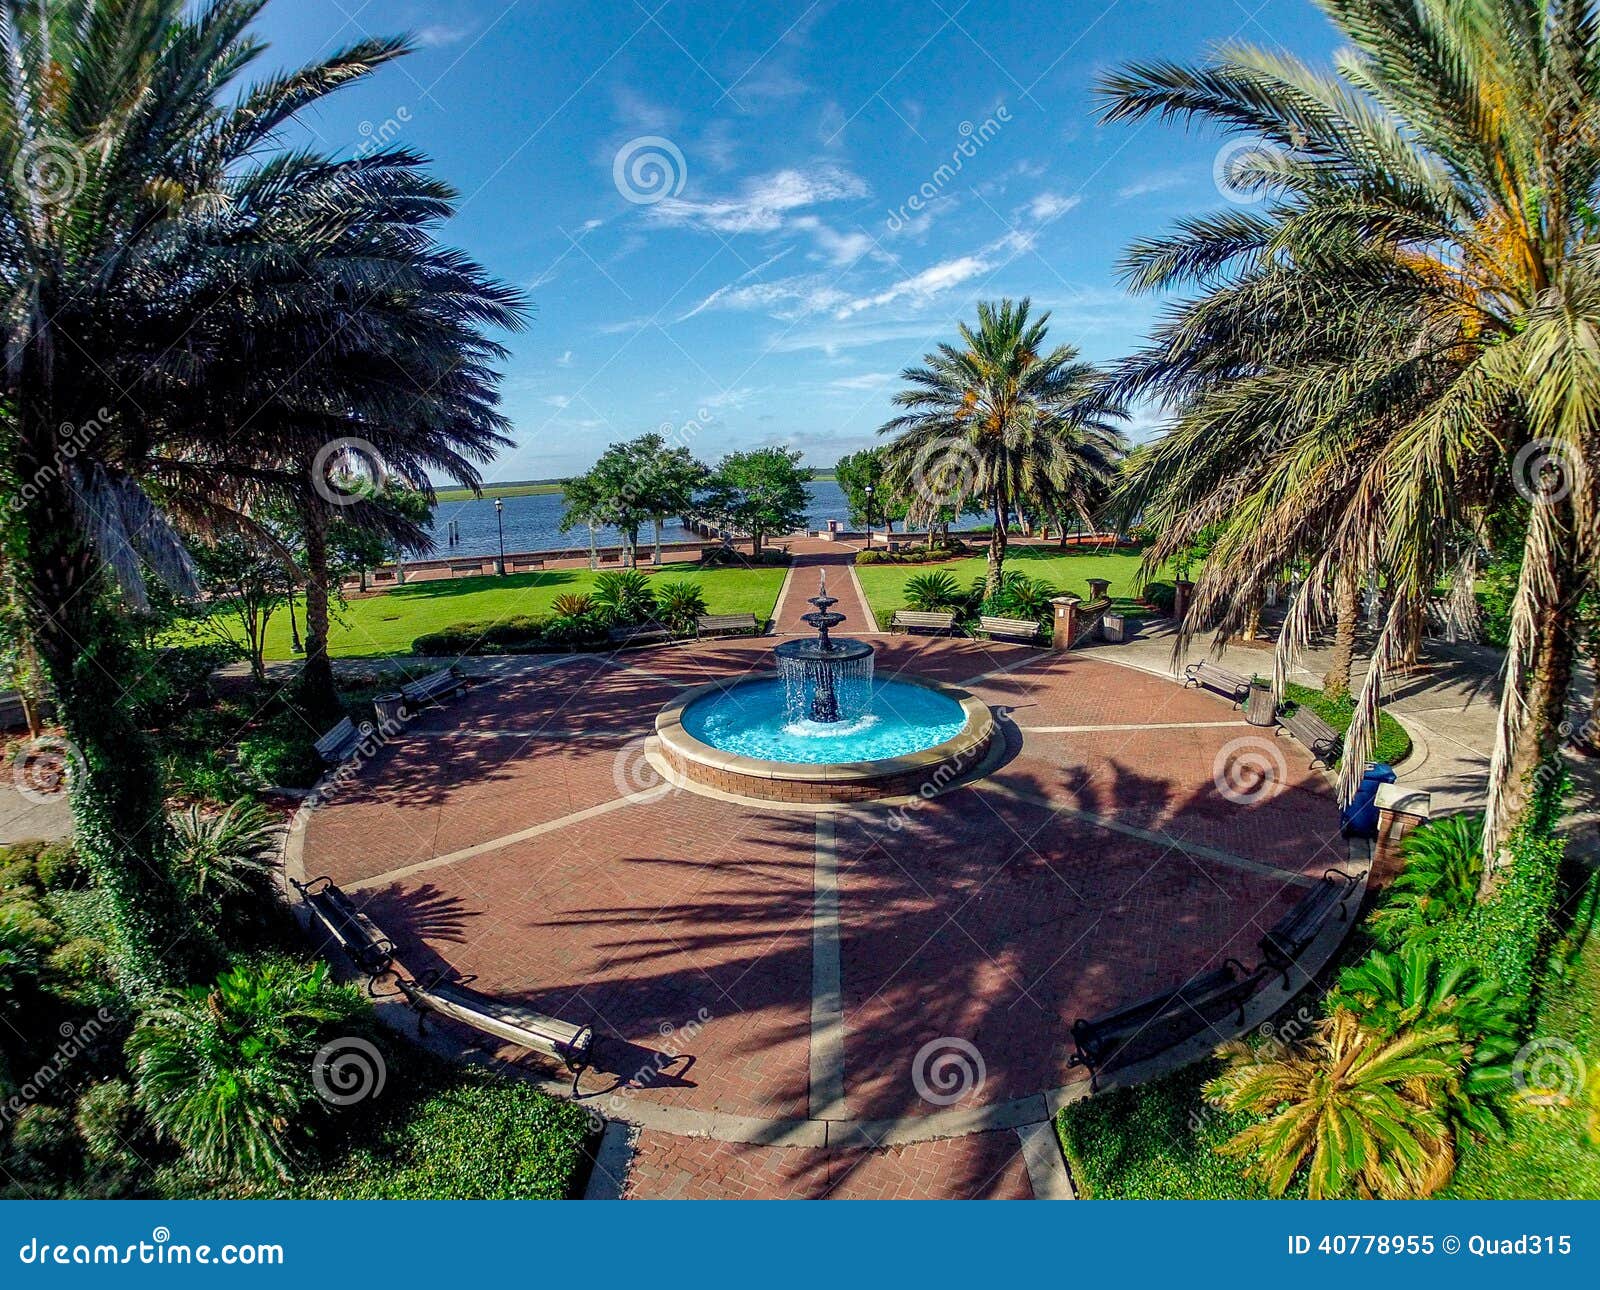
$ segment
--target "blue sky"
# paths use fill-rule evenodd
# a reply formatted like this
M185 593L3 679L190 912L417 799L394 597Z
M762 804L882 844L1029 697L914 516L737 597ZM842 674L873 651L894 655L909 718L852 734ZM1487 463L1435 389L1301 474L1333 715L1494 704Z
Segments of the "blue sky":
M1052 334L1107 362L1137 346L1159 303L1123 291L1114 264L1128 241L1224 201L1213 174L1222 141L1160 124L1098 126L1091 92L1098 75L1130 59L1194 59L1212 43L1243 40L1325 60L1337 41L1307 0L1118 0L1053 5L1005 0L752 1L274 0L262 22L271 67L304 61L365 34L412 31L420 51L332 101L308 122L323 147L345 155L384 141L420 149L462 194L461 212L443 234L534 300L536 320L513 338L502 391L518 444L487 470L492 481L559 476L583 470L607 443L669 425L707 461L735 448L786 443L820 466L869 443L888 416L896 376L987 298L1028 295L1053 313Z

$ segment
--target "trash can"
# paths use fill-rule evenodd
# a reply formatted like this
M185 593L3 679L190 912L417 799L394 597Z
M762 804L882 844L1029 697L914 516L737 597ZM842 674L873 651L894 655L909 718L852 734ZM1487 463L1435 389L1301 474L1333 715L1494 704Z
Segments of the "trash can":
M1245 714L1247 723L1257 727L1270 728L1276 724L1275 706L1270 681L1256 680L1252 682L1246 701Z
M1114 613L1107 613L1102 617L1101 630L1102 639L1109 643L1123 643L1127 638L1127 621L1122 614Z
M403 694L398 691L381 693L374 700L374 708L379 730L383 731L402 724L405 719L405 708Z
M1373 763L1368 766L1350 803L1341 809L1341 826L1344 834L1366 837L1376 837L1379 811L1375 800L1380 785L1396 783L1397 775L1389 764Z

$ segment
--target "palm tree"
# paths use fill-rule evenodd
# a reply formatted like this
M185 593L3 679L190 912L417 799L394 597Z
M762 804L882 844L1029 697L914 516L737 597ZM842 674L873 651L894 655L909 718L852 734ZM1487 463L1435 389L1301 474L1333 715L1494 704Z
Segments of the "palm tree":
M351 324L351 348L396 353L353 337L386 324L359 303L384 289L430 295L423 223L448 214L448 199L409 153L379 152L345 161L274 148L278 133L311 105L407 51L401 40L364 40L314 65L243 88L236 81L260 49L247 30L265 0L194 7L177 0L90 0L48 5L0 0L0 320L5 340L0 436L16 510L5 537L31 639L82 767L72 786L77 842L111 906L113 963L130 991L205 977L215 965L215 947L175 887L162 778L125 701L125 680L136 673L125 629L125 606L142 604L147 573L192 587L189 560L168 516L194 531L235 522L243 479L264 490L281 482L281 471L254 480L263 456L249 397L256 345L340 310ZM380 201L404 215L367 240L351 232ZM70 430L74 452L59 451Z
M1365 1030L1354 1013L1342 1008L1318 1026L1306 1044L1281 1052L1259 1052L1238 1040L1219 1050L1228 1065L1205 1089L1208 1100L1229 1110L1249 1112L1261 1118L1219 1148L1226 1154L1252 1158L1274 1196L1282 1196L1302 1169L1310 1199L1350 1195L1394 1199L1429 1195L1449 1178L1455 1152L1442 1106L1458 1071L1457 1034L1451 1026L1411 1029L1392 1036Z
M1600 138L1593 130L1600 62L1600 18L1582 0L1322 0L1323 9L1352 44L1331 75L1254 47L1226 47L1200 67L1135 66L1107 81L1108 119L1180 116L1263 140L1237 176L1264 198L1260 209L1185 221L1172 236L1135 245L1128 268L1137 287L1200 287L1138 364L1137 380L1168 395L1194 435L1229 433L1243 480L1196 491L1229 525L1202 573L1192 621L1232 618L1264 577L1298 556L1312 559L1312 572L1285 625L1281 650L1292 656L1326 616L1328 592L1342 570L1382 573L1387 605L1346 748L1347 791L1370 749L1385 674L1413 655L1428 598L1467 561L1460 538L1508 502L1526 507L1528 519L1485 822L1485 897L1494 887L1504 844L1537 787L1534 772L1554 756L1568 696L1576 634L1574 610L1591 578L1599 515L1592 483L1600 417L1600 226L1589 203L1600 173ZM1541 458L1556 463L1555 473L1527 468Z
M878 433L896 436L887 451L886 477L891 486L936 508L951 507L958 513L969 497L983 497L993 516L986 580L986 597L1000 588L1007 545L1007 526L1015 505L1035 502L1057 513L1075 512L1086 524L1105 495L1127 444L1114 422L1127 418L1122 405L1104 396L1101 374L1068 344L1045 350L1049 313L1030 319L1031 301L979 303L977 328L960 325L961 345L944 344L901 375L908 387L893 398L907 412L883 425Z

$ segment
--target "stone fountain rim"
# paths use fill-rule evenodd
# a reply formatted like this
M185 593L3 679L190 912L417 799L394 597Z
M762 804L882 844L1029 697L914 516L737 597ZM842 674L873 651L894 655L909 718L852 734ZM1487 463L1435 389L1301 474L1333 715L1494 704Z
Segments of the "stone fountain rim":
M867 785L890 778L900 778L964 757L976 749L987 748L996 726L989 706L966 690L939 681L903 675L892 678L897 682L919 686L955 700L963 710L964 724L957 734L926 749L892 758L840 763L792 763L751 758L714 747L691 735L683 726L682 713L695 701L712 693L724 693L736 687L781 679L776 669L765 669L748 674L731 683L709 682L684 691L657 712L656 735L663 749L715 770L750 778L815 783Z

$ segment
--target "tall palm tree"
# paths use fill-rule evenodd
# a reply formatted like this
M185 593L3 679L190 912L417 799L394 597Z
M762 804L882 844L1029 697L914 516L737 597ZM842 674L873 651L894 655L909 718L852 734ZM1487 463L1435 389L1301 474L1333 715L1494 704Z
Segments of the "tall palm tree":
M4 536L32 639L82 767L71 788L78 844L110 902L115 966L126 987L136 991L204 976L215 966L215 949L174 886L161 776L126 703L125 683L136 672L125 632L125 606L142 602L146 573L192 585L186 552L168 517L200 529L237 514L237 481L261 464L241 375L253 371L253 343L312 318L331 284L354 329L383 326L357 304L400 279L425 298L432 289L425 267L407 277L411 255L426 252L419 224L448 213L448 200L409 153L381 152L345 161L275 147L279 131L333 90L360 79L407 50L401 40L364 40L312 66L242 87L238 78L262 51L248 29L265 0L236 0L197 8L178 0L0 0L0 317L5 348L0 393L0 452L17 510ZM346 229L379 199L413 213L406 233L364 243Z
M1206 1089L1207 1099L1229 1110L1249 1112L1262 1117L1221 1147L1224 1153L1253 1159L1273 1195L1281 1197L1302 1170L1311 1200L1353 1195L1391 1199L1428 1196L1449 1178L1455 1154L1443 1106L1458 1073L1459 1038L1451 1026L1409 1029L1392 1036L1367 1031L1352 1011L1341 1009L1319 1025L1306 1044L1285 1051L1258 1051L1237 1040L1219 1050L1228 1065Z
M1045 349L1049 313L1030 319L1030 300L979 303L977 326L960 325L961 345L943 344L901 375L907 386L893 400L908 411L883 425L878 433L895 436L886 453L886 478L891 486L934 506L960 509L970 497L983 497L993 517L985 589L990 597L1001 587L1010 515L1018 503L1035 502L1056 512L1073 511L1087 524L1106 493L1127 445L1115 423L1127 417L1120 403L1104 396L1102 374L1067 344Z
M1230 617L1263 577L1294 555L1312 558L1312 574L1286 621L1282 650L1295 652L1325 617L1338 570L1382 573L1387 604L1347 747L1346 778L1357 774L1371 744L1385 675L1413 655L1427 602L1439 581L1463 576L1463 537L1520 494L1529 517L1490 781L1484 895L1493 889L1505 842L1537 786L1535 772L1555 755L1568 695L1576 633L1574 610L1591 578L1600 516L1592 483L1600 419L1600 227L1591 204L1600 170L1600 26L1584 0L1320 0L1351 45L1328 75L1289 57L1247 47L1227 47L1199 66L1134 66L1107 81L1108 119L1182 116L1263 141L1237 176L1262 196L1261 208L1184 221L1173 235L1135 245L1129 276L1141 288L1199 287L1140 363L1141 377L1215 434L1233 417L1257 420L1253 433L1233 423L1246 478L1232 490L1200 490L1230 526L1205 567L1194 602L1195 622ZM1259 469L1249 459L1257 436L1278 434ZM1525 468L1542 456L1561 467L1551 474Z

